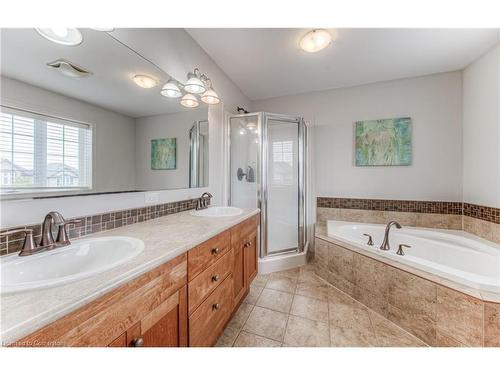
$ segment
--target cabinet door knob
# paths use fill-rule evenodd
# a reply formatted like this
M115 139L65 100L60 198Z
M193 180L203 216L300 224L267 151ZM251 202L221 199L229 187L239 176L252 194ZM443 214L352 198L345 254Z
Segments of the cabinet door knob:
M212 305L213 310L218 310L220 306L219 303L216 303Z
M220 253L220 249L217 247L212 249L212 254L216 255Z
M135 347L142 347L144 343L144 341L142 337L137 337L139 338L135 338L132 342L132 345Z
M219 281L220 277L219 275L215 275L213 276L212 277L212 281L215 282Z

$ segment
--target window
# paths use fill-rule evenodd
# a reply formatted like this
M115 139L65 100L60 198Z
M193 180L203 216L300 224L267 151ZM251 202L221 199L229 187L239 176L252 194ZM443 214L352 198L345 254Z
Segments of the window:
M54 191L90 189L92 185L92 130L91 125L59 119L24 111L16 110L2 106L0 113L0 178L2 195Z
M294 175L293 170L293 141L276 141L272 143L272 169L273 183L277 185L289 185L293 184Z

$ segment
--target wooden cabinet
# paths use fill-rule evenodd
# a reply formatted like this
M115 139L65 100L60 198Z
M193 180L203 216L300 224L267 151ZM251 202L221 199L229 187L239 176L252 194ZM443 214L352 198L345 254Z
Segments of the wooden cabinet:
M187 252L121 286L73 312L18 341L12 346L98 346L119 347L134 346L157 347L197 346L210 346L214 345L234 312L248 292L250 283L257 274L257 233L258 217L254 216L206 241Z

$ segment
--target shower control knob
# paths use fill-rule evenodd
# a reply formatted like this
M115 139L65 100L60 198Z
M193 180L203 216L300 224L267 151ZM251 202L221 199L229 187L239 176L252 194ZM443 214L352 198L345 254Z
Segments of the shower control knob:
M219 254L220 253L220 249L217 247L218 248L213 248L212 250L212 254L215 255Z
M215 282L219 281L220 277L219 275L215 275L213 276L212 277L212 281Z

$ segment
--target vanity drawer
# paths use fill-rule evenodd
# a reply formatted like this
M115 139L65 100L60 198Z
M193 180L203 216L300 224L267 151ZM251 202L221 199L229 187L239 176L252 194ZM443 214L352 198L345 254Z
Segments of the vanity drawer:
M210 293L219 285L224 281L227 276L231 273L233 265L233 251L232 249L219 259L219 260L197 276L188 285L188 299L189 313L191 314Z
M230 250L230 231L225 231L203 243L188 252L188 280L191 281L199 274L208 267L213 264Z
M232 277L228 276L198 308L194 312L189 319L189 346L213 346L218 338L230 316L232 311Z

